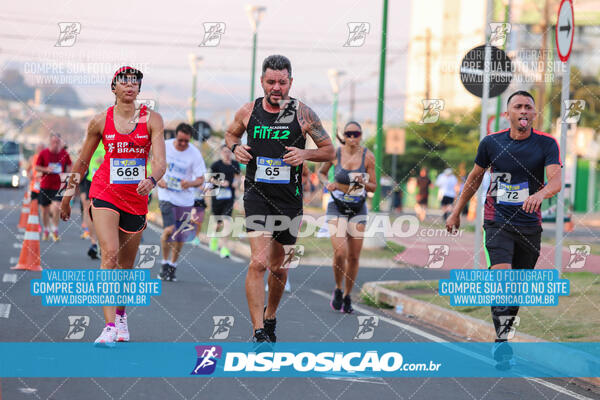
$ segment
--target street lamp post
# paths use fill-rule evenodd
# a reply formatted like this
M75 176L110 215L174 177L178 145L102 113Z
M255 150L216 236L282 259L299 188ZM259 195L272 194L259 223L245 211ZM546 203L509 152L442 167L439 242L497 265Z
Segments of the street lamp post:
M262 18L263 14L266 10L266 7L259 6L255 6L247 5L246 9L253 32L253 39L252 62L251 80L250 97L251 103L254 99L255 72L256 58L257 36L257 31L259 23Z
M376 163L376 180L377 184L372 203L373 211L378 212L380 211L380 203L381 189L380 185L383 156L383 108L384 104L386 56L387 42L388 0L383 0L382 34L381 39L380 65L379 78L378 102L377 121L377 128L375 152Z
M332 138L332 142L335 144L336 140L337 128L337 114L339 95L339 78L346 73L335 69L329 69L328 74L333 93L333 107L332 126L332 130L331 134ZM333 169L330 169L329 174L330 180L333 180Z
M188 116L189 122L192 125L195 121L196 100L197 82L197 71L200 64L203 58L194 54L189 54L189 62L192 73L192 96L190 100L190 112Z

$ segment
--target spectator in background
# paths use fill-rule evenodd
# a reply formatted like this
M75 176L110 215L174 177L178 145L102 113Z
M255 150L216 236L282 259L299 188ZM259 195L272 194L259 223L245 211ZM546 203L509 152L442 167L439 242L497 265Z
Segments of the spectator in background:
M425 220L427 211L428 202L429 190L432 186L432 183L428 176L428 172L426 168L421 168L419 175L417 179L416 183L418 190L416 198L415 211L417 216L421 222Z
M38 197L39 203L42 209L42 215L43 231L42 240L48 240L49 234L49 230L53 240L58 242L59 238L58 232L59 214L59 206L62 198L59 194L61 186L61 180L60 173L69 172L72 163L68 153L64 148L64 144L59 135L53 133L50 137L50 142L49 147L41 151L36 161L35 169L42 174L40 185L40 192Z
M451 168L447 168L437 177L436 182L436 186L440 188L440 192L442 196L441 202L441 206L443 214L444 222L448 217L452 210L452 206L457 195L457 190L458 180L453 173Z

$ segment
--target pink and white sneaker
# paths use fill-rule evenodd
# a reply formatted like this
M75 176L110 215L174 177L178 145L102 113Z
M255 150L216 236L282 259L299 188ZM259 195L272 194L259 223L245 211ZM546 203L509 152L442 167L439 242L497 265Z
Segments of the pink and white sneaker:
M119 342L127 342L130 340L130 336L128 328L127 319L127 313L121 316L117 314L116 316L115 325L117 330L116 341Z
M110 326L105 326L101 334L95 341L95 346L102 347L114 347L116 342L117 334L117 328Z

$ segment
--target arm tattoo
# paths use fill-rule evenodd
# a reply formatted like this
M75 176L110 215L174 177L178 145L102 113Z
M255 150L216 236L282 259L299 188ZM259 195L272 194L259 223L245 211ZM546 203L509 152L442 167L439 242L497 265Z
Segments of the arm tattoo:
M323 127L321 122L319 118L315 112L310 108L302 103L300 103L298 114L298 120L302 128L307 134L311 136L315 144L321 143L325 140L330 139L329 136Z

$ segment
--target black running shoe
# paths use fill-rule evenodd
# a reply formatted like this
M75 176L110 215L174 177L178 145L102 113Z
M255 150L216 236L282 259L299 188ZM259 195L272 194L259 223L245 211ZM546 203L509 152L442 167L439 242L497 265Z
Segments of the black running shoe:
M98 249L96 244L92 244L88 250L88 252L87 253L90 258L95 260L98 259L99 259L98 254Z
M269 337L267 333L266 333L264 329L258 329L254 331L253 342L256 343L270 343Z
M163 263L161 267L161 271L158 275L157 273L157 278L158 278L165 281L170 280L168 279L169 275L169 269L170 265L166 263Z
M268 336L269 337L269 341L275 343L276 341L276 336L275 332L276 326L276 318L270 319L266 319L263 317L264 330L265 332ZM266 306L264 310L265 312L266 310Z
M168 281L175 282L177 281L175 274L176 270L176 267L169 265L168 270Z
M497 362L496 367L499 370L507 370L511 368L515 364L513 351L510 345L507 341L500 341L495 343L492 349L492 355L495 361Z
M336 288L333 293L332 300L331 299L330 305L334 311L340 311L342 307L343 299L343 291L340 289Z
M343 303L342 310L344 313L353 313L354 310L353 310L351 302L351 298L350 295L346 295L343 299Z

